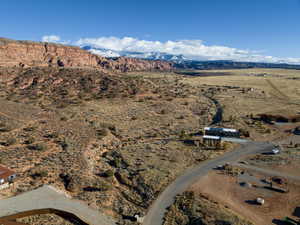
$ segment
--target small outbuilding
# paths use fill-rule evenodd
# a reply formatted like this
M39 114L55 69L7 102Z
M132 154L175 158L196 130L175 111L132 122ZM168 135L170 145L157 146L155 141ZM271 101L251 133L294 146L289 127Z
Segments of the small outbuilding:
M16 177L16 173L10 169L0 165L0 190L2 190L9 187L9 183L10 185L14 180Z
M220 144L221 142L221 138L222 137L218 136L204 135L203 138L203 144L207 146L216 146Z

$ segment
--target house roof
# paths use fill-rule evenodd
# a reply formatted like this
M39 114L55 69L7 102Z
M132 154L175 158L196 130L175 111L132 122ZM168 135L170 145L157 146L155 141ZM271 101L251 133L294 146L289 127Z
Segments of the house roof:
M209 127L205 127L204 130L207 131L223 132L234 132L232 133L239 132L235 129L225 128L221 128Z
M203 139L210 139L219 140L222 138L219 136L215 136L205 135L204 134Z
M8 168L4 167L0 165L0 179L6 179L10 176L15 174L16 173Z

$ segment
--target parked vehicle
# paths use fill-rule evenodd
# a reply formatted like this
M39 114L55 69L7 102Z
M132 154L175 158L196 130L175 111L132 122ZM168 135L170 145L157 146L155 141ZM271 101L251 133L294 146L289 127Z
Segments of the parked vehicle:
M256 203L260 205L262 205L266 202L265 201L264 199L259 197L259 198L256 199Z
M275 149L272 149L272 154L275 154L273 155L278 154L280 153L280 150L277 148L273 148Z

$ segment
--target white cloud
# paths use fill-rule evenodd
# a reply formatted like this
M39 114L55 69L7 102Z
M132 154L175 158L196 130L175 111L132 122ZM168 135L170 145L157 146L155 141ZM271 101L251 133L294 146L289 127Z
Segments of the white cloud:
M255 51L247 50L215 45L210 46L205 44L202 40L182 40L174 41L170 40L166 42L142 40L130 37L119 38L117 37L101 37L97 38L82 38L72 43L75 45L82 46L88 45L97 48L112 50L109 54L116 54L116 52L124 51L148 53L151 52L157 52L178 55L184 55L187 59L200 60L226 60L243 61L258 62L283 63L300 64L300 58L282 58L264 55L261 51ZM42 38L43 41L52 42L56 42L65 44L70 42L61 41L60 37L55 35L49 35ZM100 50L93 52L100 55L102 51L106 55L106 52Z
M172 41L170 40L165 42L155 41L140 40L135 38L129 37L120 38L114 37L102 37L98 38L83 38L78 40L75 44L81 46L86 45L90 45L97 48L101 48L108 49L116 51L133 51L146 53L147 52L158 52L178 55L180 54L184 55L187 59L202 60L226 60L245 61L258 62L281 63L285 63L300 64L300 58L280 58L271 56L267 56L259 54L259 51L254 51L232 48L224 46L219 46L215 45L211 46L205 45L202 40L186 40Z
M46 35L42 37L42 41L45 42L51 42L55 43L60 42L61 39L60 36L54 35Z

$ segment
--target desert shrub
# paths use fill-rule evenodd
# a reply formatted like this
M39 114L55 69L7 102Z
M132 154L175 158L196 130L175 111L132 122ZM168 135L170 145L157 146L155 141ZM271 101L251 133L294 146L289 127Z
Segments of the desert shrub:
M42 177L46 177L48 174L49 173L45 170L42 170L40 173L41 178Z
M93 186L88 186L83 188L84 191L91 192L106 191L110 190L112 187L112 186L104 182L99 182Z
M24 144L33 144L35 141L34 137L30 137L24 141Z
M107 129L103 128L99 129L96 130L96 135L99 137L103 137L107 135L108 133Z
M229 149L231 145L229 143L225 142L221 144L219 149L224 149L225 150Z
M72 98L74 99L70 99L69 102L69 104L75 105L79 105L83 103L80 99Z
M12 130L8 127L0 127L0 132L8 132Z
M160 112L160 114L165 115L163 114L167 114L167 110L166 109L162 109Z
M120 168L121 167L122 161L119 157L115 157L111 162L111 165L117 168Z
M56 132L51 132L53 133L49 133L45 135L44 136L44 137L48 138L52 138L50 139L54 138L58 138L59 136L60 135Z
M147 96L146 95L145 100L152 100L155 99L151 96Z
M92 96L93 99L98 100L96 99L101 99L102 97L101 93L93 93Z
M103 174L104 177L112 177L114 175L114 171L110 169L108 170L106 170Z
M8 100L9 101L14 99L15 95L15 93L9 93L6 98L6 100Z
M268 127L265 131L265 133L266 133L270 134L271 132L271 131Z
M188 136L185 131L186 130L181 130L179 134L179 138L182 139L187 139L188 137Z
M67 117L63 116L59 119L62 121L67 121L69 119Z
M246 137L250 137L250 135L249 131L245 131L245 133L243 135Z
M103 128L107 128L111 131L116 131L116 126L114 124L106 123L101 123L101 125Z
M4 123L0 123L0 132L8 132L12 130L8 125Z
M57 144L61 146L63 150L67 150L68 146L69 146L66 139L65 138L61 138L55 142L57 143Z
M137 116L133 116L132 115L131 120L137 120L138 119Z
M68 105L68 103L64 101L61 101L57 103L56 108L61 109L63 109L67 107Z
M185 116L181 115L176 118L178 119L184 119L184 117Z
M102 191L107 191L111 189L112 187L112 186L106 183L102 182L101 182L97 184L97 187Z
M228 121L231 122L236 122L237 121L237 117L233 115L230 115ZM224 108L224 107L223 106L223 108Z
M243 173L244 171L244 170L238 167L233 166L229 164L226 164L224 167L223 173L227 175L233 176L237 176Z
M63 89L59 89L58 91L57 89L57 94L63 96L67 96L69 94L68 91L69 90Z
M28 127L25 127L23 130L27 132L30 132L35 130L36 128L32 126Z
M120 96L122 96L122 98L126 98L130 96L129 95L128 93L124 93Z
M2 144L6 146L10 146L16 144L17 141L16 138L12 137L10 137L6 139Z
M101 123L100 125L102 130L105 129L106 129L106 131L108 130L113 134L117 136L119 135L119 133L115 125L110 123ZM107 135L106 133L105 137Z
M38 170L33 170L30 174L30 176L34 179L45 177L46 177L48 176L48 172L46 170L36 169Z
M29 150L42 151L46 150L46 145L45 145L41 143L36 143L38 144L32 144L27 146L27 147Z

